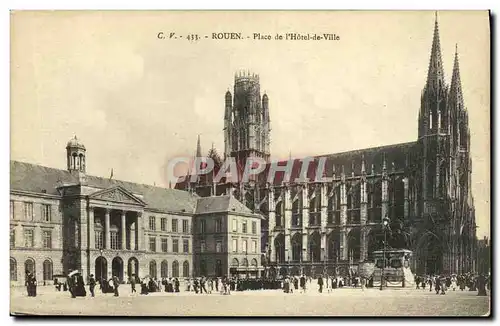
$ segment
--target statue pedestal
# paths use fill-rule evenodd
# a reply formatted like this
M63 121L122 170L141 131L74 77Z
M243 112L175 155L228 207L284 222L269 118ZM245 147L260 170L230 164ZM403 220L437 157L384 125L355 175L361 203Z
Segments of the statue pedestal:
M412 256L412 251L405 249L400 249L394 250L385 250L385 260L384 258L384 250L375 251L373 254L375 262L375 266L373 274L373 287L380 286L380 285L383 270L384 282L383 286L392 287L399 287L410 288L415 286L415 281L414 276L410 268ZM382 269L385 261L385 267Z

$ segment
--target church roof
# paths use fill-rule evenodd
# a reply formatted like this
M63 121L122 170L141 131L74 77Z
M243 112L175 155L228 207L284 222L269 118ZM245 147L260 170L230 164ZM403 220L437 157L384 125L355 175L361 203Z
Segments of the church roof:
M308 180L315 180L315 176L320 158L326 158L323 176L328 178L333 176L334 171L337 178L341 175L342 169L348 178L354 170L355 175L359 176L361 174L362 162L364 160L366 174L372 174L372 165L376 174L381 174L385 157L386 168L388 172L392 172L393 164L396 171L400 171L405 169L407 165L412 163L414 152L416 148L416 141L409 142L349 151L337 153L320 155L312 157L313 161L310 162L307 173ZM293 159L292 170L289 183L300 177L302 165L304 158ZM276 164L281 167L287 165L288 159L283 161L273 162L268 164L262 173L266 176L266 181L272 164ZM284 171L276 171L272 184L277 185L282 185L284 178ZM176 183L175 189L187 189L189 178L183 180ZM210 175L200 175L201 180L210 179ZM238 172L241 178L244 167ZM221 183L226 182L223 176Z
M120 186L126 189L132 193L142 195L147 204L147 208L159 210L167 212L181 212L194 213L198 196L184 191L153 186L88 175L86 177L86 186L104 189L116 186ZM34 164L27 163L16 161L11 161L10 168L10 176L11 190L17 190L38 193L45 193L53 195L59 195L57 188L64 185L75 184L79 182L76 176L65 170L57 169Z
M357 176L361 174L362 162L364 160L366 174L372 174L372 164L376 174L380 174L382 171L385 157L387 171L391 173L393 162L396 172L406 167L407 162L411 159L410 155L415 146L416 142L409 142L377 147L355 150L344 152L314 156L314 161L309 164L307 174L308 180L315 180L316 172L320 158L326 158L323 177L332 177L334 173L338 177L342 174L342 168L346 176L350 176L353 172ZM294 159L294 162L290 179L292 181L300 177L302 163L302 159ZM284 178L284 172L280 171L275 173L273 184L277 185L282 183ZM285 166L288 161L279 161L277 166ZM266 167L266 176L270 166Z

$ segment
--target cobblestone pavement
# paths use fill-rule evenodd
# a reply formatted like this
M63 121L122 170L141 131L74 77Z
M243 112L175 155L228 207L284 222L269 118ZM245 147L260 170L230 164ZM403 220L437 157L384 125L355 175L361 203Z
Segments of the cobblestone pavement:
M83 297L72 299L68 292L55 292L54 287L39 287L37 297L33 298L27 296L23 288L11 288L11 312L23 314L62 315L164 316L487 316L490 310L490 296L479 297L476 292L449 291L446 295L438 295L427 290L405 289L386 289L382 291L375 289L338 289L330 293L320 294L316 291L288 294L275 290L233 292L229 295L221 295L217 293L197 295L192 292L170 293L152 293L146 296L131 294L128 286L120 286L120 297L114 297L112 293L104 295L98 290L95 298Z

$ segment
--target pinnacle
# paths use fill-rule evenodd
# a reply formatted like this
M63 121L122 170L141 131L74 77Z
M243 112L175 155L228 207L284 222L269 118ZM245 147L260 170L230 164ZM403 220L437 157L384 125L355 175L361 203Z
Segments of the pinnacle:
M427 87L431 86L444 85L444 76L441 52L439 33L439 27L437 17L437 11L435 14L435 22L433 38L428 72L427 83Z

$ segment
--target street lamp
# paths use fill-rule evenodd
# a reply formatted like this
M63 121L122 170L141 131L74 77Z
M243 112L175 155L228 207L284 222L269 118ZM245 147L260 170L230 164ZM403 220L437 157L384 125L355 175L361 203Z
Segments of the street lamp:
M100 260L99 258L100 266L100 279L101 285L105 280L103 278L103 249L101 248L99 249L100 255ZM101 286L102 288L102 285Z
M387 231L389 222L389 218L387 216L383 218L382 223L383 230L384 234L384 238L383 257L383 262L381 275L380 286L380 290L383 290L384 271L385 269L386 261L386 257L387 237Z

